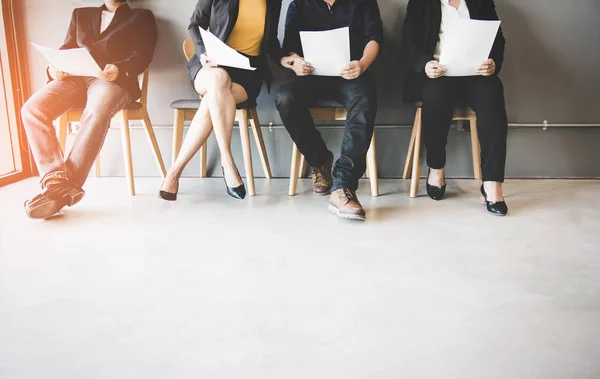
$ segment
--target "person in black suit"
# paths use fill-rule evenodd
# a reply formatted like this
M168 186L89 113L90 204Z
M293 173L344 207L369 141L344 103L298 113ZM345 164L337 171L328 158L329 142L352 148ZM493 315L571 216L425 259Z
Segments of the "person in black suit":
M446 191L444 168L446 161L446 142L454 108L458 104L470 106L477 114L481 154L483 182L481 189L482 194L486 199L486 205L489 212L498 215L507 215L508 209L502 194L506 158L507 122L503 85L498 75L503 65L505 40L501 28L497 35L488 60L483 62L476 75L464 77L445 77L445 69L439 62L445 36L453 27L455 21L461 19L499 20L493 0L410 0L404 26L403 49L411 71L407 77L404 94L405 101L422 101L423 135L427 153L427 163L430 169L427 182L427 192L432 199L441 201Z
M246 191L234 161L231 149L232 132L236 109L236 105L255 106L263 82L272 83L272 76L266 58L267 54L278 63L283 54L277 36L277 32L281 8L281 0L199 0L190 21L189 32L195 46L195 54L188 63L187 68L194 88L202 100L200 107L190 126L178 157L169 171L159 193L160 198L169 201L176 201L179 187L179 179L186 165L205 142L213 130L219 147L223 174L228 194L237 199L244 199ZM255 71L218 65L208 54L199 28L207 29L219 39L230 47L248 58Z
M157 40L157 33L155 19L151 11L130 8L126 1L106 0L101 7L77 8L73 12L65 43L60 49L87 48L103 72L96 77L75 77L50 67L46 70L50 81L27 101L22 108L22 118L32 153L41 177L42 193L25 203L25 209L28 216L34 219L50 218L66 206L73 206L82 199L85 193L82 188L93 163L101 149L112 117L129 103L138 99L141 94L137 78L151 64ZM68 157L64 159L52 122L65 112L76 107L85 107L77 136Z

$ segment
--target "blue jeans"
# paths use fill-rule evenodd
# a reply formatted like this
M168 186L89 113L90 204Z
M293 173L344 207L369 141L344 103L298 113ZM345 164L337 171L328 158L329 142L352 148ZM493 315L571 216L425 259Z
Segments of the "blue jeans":
M308 109L318 101L325 100L336 100L348 111L341 149L341 156L335 163L333 170L333 184L332 191L342 188L346 188L356 191L359 179L364 175L366 168L366 156L371 142L377 110L377 89L375 79L372 73L368 71L361 76L353 80L346 80L340 77L307 76L303 77L294 76L279 88L276 98L276 105L284 124L292 139L311 167L321 167L326 162L329 152L327 147L316 127Z
M64 80L50 82L38 91L26 102L21 111L24 125L31 151L41 177L42 188L49 179L57 179L68 180L80 186L84 183L94 162L102 147L112 118L130 102L130 97L127 91L119 85L99 79L90 77L70 77ZM82 116L78 133L69 155L65 160L52 122L64 113L74 108L85 108Z

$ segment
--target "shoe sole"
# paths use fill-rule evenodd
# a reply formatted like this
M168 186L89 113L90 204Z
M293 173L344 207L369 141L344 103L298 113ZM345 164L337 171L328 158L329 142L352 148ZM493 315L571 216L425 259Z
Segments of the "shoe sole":
M32 208L26 209L26 213L29 218L37 220L40 219L46 219L51 217L55 215L60 212L60 210L67 204L60 204L56 201L51 201L42 205Z
M326 196L331 194L331 191L329 191L321 193L314 191L313 190L313 194L314 194L318 196Z
M330 204L328 208L329 212L339 217L339 218L353 220L361 221L365 221L366 220L366 216L360 215L346 214L340 213L339 209L334 206Z

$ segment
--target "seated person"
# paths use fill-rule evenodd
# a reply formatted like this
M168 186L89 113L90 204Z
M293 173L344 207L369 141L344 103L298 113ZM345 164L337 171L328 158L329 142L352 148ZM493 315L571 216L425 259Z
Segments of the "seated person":
M157 39L155 19L151 11L130 8L126 1L106 0L101 7L74 9L65 42L61 49L87 48L103 71L98 77L74 77L51 67L47 69L50 82L34 94L24 105L21 113L31 151L41 177L42 193L24 204L28 217L35 219L49 218L66 206L73 206L83 198L85 192L82 187L95 160L101 149L112 118L129 103L138 99L141 94L137 78L151 63ZM64 159L52 122L71 108L85 108L80 124L80 128L68 157Z
M356 195L359 180L366 171L366 157L372 137L377 110L377 88L374 76L368 69L378 56L383 35L381 18L376 0L295 0L290 4L287 15L283 48L287 55L281 59L281 64L295 73L292 77L280 87L276 97L276 104L286 129L311 168L314 193L321 196L331 193L329 211L343 218L365 220L365 212ZM311 76L312 66L304 60L299 33L303 31L321 31L349 27L351 62L341 71L338 77ZM316 128L308 108L318 100L333 99L339 101L348 112L341 150L341 156L333 166L333 154L328 148Z
M508 209L502 194L502 184L504 180L508 123L502 82L498 76L503 64L505 40L501 29L497 35L489 59L482 63L476 75L464 77L445 77L445 68L438 63L444 38L457 19L498 20L493 0L468 1L464 0L410 0L404 27L403 42L403 49L408 59L412 73L408 75L405 88L405 101L422 101L422 123L424 143L427 151L427 163L430 169L427 182L427 192L433 200L442 200L446 188L444 172L447 138L455 106L460 105L468 105L476 112L481 150L481 162L483 181L481 192L485 198L488 212L497 215L507 215Z
M227 192L233 198L244 199L246 191L234 161L231 149L231 139L237 104L246 103L255 104L264 80L270 85L272 77L266 57L267 53L277 62L282 56L280 44L277 38L277 31L281 8L281 0L261 0L223 1L218 7L213 0L199 0L193 13L189 27L189 32L195 46L195 54L188 64L189 75L195 89L202 99L200 107L191 124L178 157L169 171L158 195L166 201L176 201L179 187L179 179L186 165L214 131L220 152L222 168ZM230 47L249 58L251 65L258 69L254 71L217 65L208 55L199 29L200 27L211 32Z

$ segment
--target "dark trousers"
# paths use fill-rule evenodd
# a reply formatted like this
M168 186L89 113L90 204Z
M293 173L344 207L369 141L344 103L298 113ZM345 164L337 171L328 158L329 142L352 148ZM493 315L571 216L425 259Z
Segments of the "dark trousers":
M326 162L329 152L327 147L316 127L309 111L310 107L320 100L337 100L347 111L347 116L340 157L335 164L333 170L333 191L342 188L357 190L358 182L365 172L366 168L366 156L371 142L377 110L377 91L375 79L371 72L367 72L355 80L346 80L340 77L330 77L314 76L300 77L294 76L279 88L276 98L276 105L284 124L292 139L311 167L320 167Z
M446 163L446 151L447 137L455 106L460 105L470 106L476 113L479 139L481 150L481 161L483 181L503 182L505 171L507 131L508 124L506 112L503 86L499 77L495 76L485 77L479 76L469 77L443 77L435 79L425 79L422 86L423 94L422 117L424 142L427 153L427 165L433 169L442 169Z

